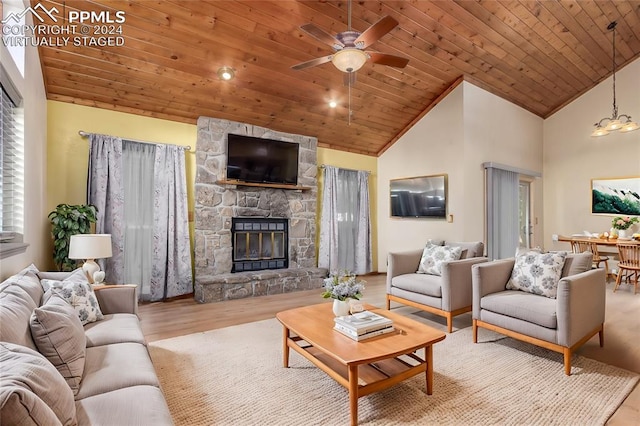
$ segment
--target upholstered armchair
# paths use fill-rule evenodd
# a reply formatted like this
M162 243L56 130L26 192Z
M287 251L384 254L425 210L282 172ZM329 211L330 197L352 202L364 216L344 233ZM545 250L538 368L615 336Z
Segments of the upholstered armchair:
M520 290L507 289L517 261L512 258L474 265L472 269L473 304L473 342L478 343L478 328L484 328L563 354L565 374L571 375L571 356L575 350L598 333L601 348L604 342L605 298L605 269L592 269L592 254L587 252L579 254L568 254L562 267L555 294L555 298Z
M448 332L451 333L453 328L453 317L471 311L472 300L471 273L472 265L489 261L483 254L484 246L482 242L462 243L449 243L445 246L461 248L461 255L459 260L442 262L440 275L425 273L417 273L423 254L423 249L402 252L388 253L386 308L390 310L392 301L417 308L446 318ZM438 245L444 246L445 241L438 241Z

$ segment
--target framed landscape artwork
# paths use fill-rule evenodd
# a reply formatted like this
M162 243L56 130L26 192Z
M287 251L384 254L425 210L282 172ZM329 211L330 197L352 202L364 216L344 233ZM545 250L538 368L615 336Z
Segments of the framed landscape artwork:
M633 177L596 179L591 179L592 205L592 214L627 215L636 216L640 215L640 175Z

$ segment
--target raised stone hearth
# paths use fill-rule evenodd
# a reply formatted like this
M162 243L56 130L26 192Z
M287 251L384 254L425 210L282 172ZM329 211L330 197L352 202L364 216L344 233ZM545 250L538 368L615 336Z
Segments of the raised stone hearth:
M327 270L322 268L288 268L290 269L268 270L222 274L214 276L199 277L199 283L195 288L195 300L201 303L212 302L258 296L263 296L318 288L322 287L323 280L327 275Z
M211 302L322 287L326 271L317 268L315 243L317 190L317 138L279 132L256 126L201 116L198 120L198 129L196 162L197 166L195 189L195 298L200 302ZM307 190L297 190L270 188L260 188L218 183L225 180L226 160L226 142L228 133L299 143L298 186L311 188ZM233 265L232 222L234 218L288 218L288 268L284 269L231 273Z

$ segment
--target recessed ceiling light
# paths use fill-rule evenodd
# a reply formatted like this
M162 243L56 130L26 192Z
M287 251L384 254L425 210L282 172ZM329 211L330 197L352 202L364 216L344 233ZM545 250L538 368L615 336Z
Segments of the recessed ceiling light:
M226 81L233 79L235 75L235 73L234 69L230 67L225 66L218 69L217 74L220 79Z
M337 106L337 102L332 100L332 101L329 102L329 106L332 108L336 108Z

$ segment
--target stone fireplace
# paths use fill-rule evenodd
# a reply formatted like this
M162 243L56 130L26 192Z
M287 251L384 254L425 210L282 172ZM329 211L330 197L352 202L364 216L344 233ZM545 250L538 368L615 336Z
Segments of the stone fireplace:
M315 243L316 233L317 178L317 138L279 132L256 126L200 116L197 126L198 130L196 160L195 207L195 299L200 302L211 302L317 288L321 287L327 270L317 268ZM225 183L226 157L226 142L228 133L299 143L298 184L300 188L256 187ZM287 239L277 229L269 231L269 227L277 228L286 222ZM269 260L275 254L279 257Z

